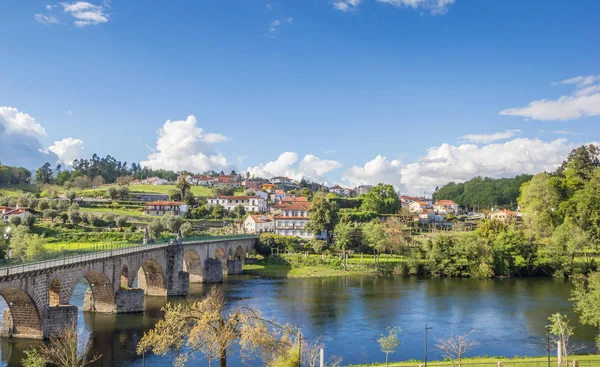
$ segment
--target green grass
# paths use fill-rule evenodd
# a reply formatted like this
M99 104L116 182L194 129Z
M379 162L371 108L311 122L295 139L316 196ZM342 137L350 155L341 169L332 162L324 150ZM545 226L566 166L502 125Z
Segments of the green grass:
M140 211L128 209L123 209L103 208L93 207L95 208L89 207L81 207L80 210L82 212L101 213L105 214L120 215L126 216L147 217L151 217Z
M176 185L129 185L129 189L131 193L147 193L168 194L170 190L176 190ZM202 196L209 197L213 195L213 192L211 188L203 186L191 186L192 193L196 196ZM236 194L240 195L243 194L243 189L237 188Z
M0 184L0 196L16 197L21 196L26 193L39 194L39 185L28 185L24 184L16 185L4 184Z
M254 265L244 265L243 270L245 274L253 275L270 278L296 278L319 277L341 276L352 275L358 275L365 274L365 271L360 270L350 270L346 271L334 267L326 266L311 266L293 267L289 265L266 264L258 264Z
M463 359L463 366L492 367L497 367L497 362L502 362L504 367L547 367L547 356L541 356L539 357L516 357L512 358L496 357L476 357ZM577 356L570 356L569 362L575 359L579 361L579 367L595 367L600 366L600 355L579 355ZM422 361L411 361L401 362L390 362L389 367L417 367L423 363ZM427 365L432 367L439 366L453 366L453 363L449 361L430 361ZM385 366L385 363L373 363L375 364L349 365L355 367L379 366L380 367ZM551 365L556 367L556 356L551 359Z

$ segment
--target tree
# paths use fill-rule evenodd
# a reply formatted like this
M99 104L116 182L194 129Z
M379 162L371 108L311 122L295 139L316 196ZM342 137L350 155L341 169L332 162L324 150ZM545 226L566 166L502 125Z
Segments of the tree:
M194 195L191 191L188 191L183 201L189 206L195 206L197 203L196 199Z
M534 176L531 181L524 183L521 187L521 193L518 202L524 214L524 219L527 224L533 233L542 237L548 237L551 235L555 225L555 217L554 213L558 208L560 196L554 184L551 176L546 173L541 173Z
M177 233L183 223L183 219L179 216L176 216L170 213L163 216L164 223L166 228L167 229L173 233Z
M133 179L133 177L129 176L120 176L122 177L118 177L116 180L117 185L122 186L128 186Z
M118 197L119 193L117 188L113 186L112 186L108 188L107 191L108 196L113 200L114 200Z
M22 219L20 216L16 215L13 215L9 217L9 222L11 225L16 227L21 225L22 221Z
M308 341L303 341L302 346L303 351L302 356L302 361L306 366L311 367L315 367L319 366L320 358L320 350L326 348L322 336L318 336L312 343ZM332 356L325 362L325 366L330 367L339 367L344 359L336 356Z
M337 248L342 251L344 259L344 270L347 270L346 252L348 247L352 242L352 236L355 229L351 223L347 222L340 222L335 226L334 233L335 241L334 243Z
M264 319L259 311L246 307L227 308L224 295L220 288L214 287L202 300L190 300L186 303L178 304L168 304L164 309L164 318L157 323L153 329L145 333L137 348L138 355L150 351L158 355L165 355L171 352L178 352L174 365L183 366L190 358L194 358L197 353L201 353L210 363L218 358L221 367L227 367L228 350L235 348L239 350L244 360L257 356L267 365L289 352L291 345L291 336L294 330L287 325L280 326L270 320Z
M574 301L574 310L579 314L581 323L586 325L590 325L596 327L600 331L600 307L597 306L600 304L600 272L591 273L586 279L575 280L575 287L571 294L571 301ZM597 340L600 341L600 332Z
M471 349L479 345L479 343L471 339L470 336L474 331L469 332L469 333L455 337L451 335L449 338L436 340L436 347L442 356L446 359L451 361L454 366L462 367L462 360L466 353Z
M245 209L242 205L239 205L235 207L233 211L237 218L241 218L246 214L246 210Z
M192 224L190 222L186 222L181 225L180 229L182 236L186 237L192 234L193 230Z
M63 225L66 224L66 223L69 218L69 217L67 213L61 213L60 216L61 222L62 220Z
M558 363L558 367L568 366L568 356L581 348L570 344L569 340L573 333L573 327L569 323L567 316L557 313L549 317L550 327L549 331L553 337L553 340L556 345Z
M68 191L66 194L66 198L69 199L69 202L71 205L76 197L76 193L73 191Z
M43 213L44 217L47 218L51 219L51 222L54 223L54 219L58 216L58 212L56 210L52 209L45 209Z
M324 195L318 195L313 198L312 206L309 210L311 219L306 228L310 231L317 235L319 235L324 232L326 233L327 240L330 241L330 235L333 231L335 227L339 222L339 210L336 203L329 201Z
M587 244L589 240L586 232L581 229L570 217L567 217L563 223L557 227L552 235L551 240L552 247L549 255L552 260L555 270L555 277L564 277L570 273L577 253L579 251Z
M37 209L39 211L44 211L48 209L49 209L50 205L50 201L47 199L43 199L38 202Z
M44 238L36 234L31 234L30 229L25 226L19 226L14 231L10 240L9 247L12 252L12 258L24 261L33 261L37 259L47 251L45 246L46 242Z
M105 182L104 178L100 175L98 175L92 180L93 186L97 187L102 186Z
M221 186L213 188L213 194L216 196L229 196L234 195L235 191L233 187Z
M151 222L147 226L150 237L154 239L159 239L160 235L164 230L164 226L163 222L159 219L156 219Z
M180 191L175 189L170 189L168 192L168 194L169 200L174 201L180 201L182 200Z
M37 170L35 175L35 179L38 184L46 184L51 182L52 178L52 171L50 163L45 163L44 165Z
M92 182L89 177L84 175L85 176L78 176L74 178L72 182L73 186L83 190L84 189L92 187Z
M23 366L44 366L47 364L59 367L84 367L90 365L100 359L103 355L95 355L90 359L87 358L91 350L92 344L91 340L84 341L84 336L78 333L76 323L73 323L66 328L61 330L59 334L50 337L49 343L43 344L37 349L30 350L27 354L23 362Z
M191 190L191 186L189 182L187 181L185 177L181 177L178 182L176 186L176 188L180 191L181 195L180 196L182 199L186 197L186 193Z
M388 358L390 353L395 353L401 341L398 337L398 334L402 331L398 326L392 327L386 327L387 335L381 334L379 339L376 341L380 344L380 349L386 356L386 367L388 366Z
M374 254L384 252L389 246L389 240L387 235L380 221L376 219L362 226L362 235L363 244L368 247L372 249Z
M35 224L36 218L34 215L28 212L27 212L23 214L21 221L22 224L30 228Z
M126 217L124 216L120 216L116 218L116 225L121 228L127 226L128 222Z
M392 185L386 184L379 184L374 187L366 194L365 194L363 202L361 206L361 210L366 211L373 211L382 214L395 214L400 210L401 206L400 198Z
M118 188L118 194L121 199L122 200L123 200L129 196L129 190L127 186L122 186Z

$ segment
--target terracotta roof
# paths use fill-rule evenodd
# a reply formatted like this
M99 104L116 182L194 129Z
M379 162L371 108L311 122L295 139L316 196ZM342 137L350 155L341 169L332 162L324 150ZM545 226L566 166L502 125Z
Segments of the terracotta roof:
M277 220L307 220L311 219L309 217L295 216L275 216L274 219Z
M265 183L260 186L276 187L278 186L275 184Z
M280 194L285 194L285 191L283 190L279 190L279 189L275 191L275 193Z
M458 204L451 200L439 200L434 204L439 205L456 205Z
M250 217L257 223L268 223L273 221L273 217L268 215L262 215L258 214L260 215L252 215L248 216Z
M177 206L184 205L184 203L183 202L175 201L153 201L155 202L150 202L146 203L146 206Z
M498 213L503 213L515 216L519 215L518 214L517 212L511 211L505 209L503 210L497 211L491 214L491 215L500 214Z
M217 198L221 199L234 200L241 200L258 199L262 199L258 196L218 196Z
M312 205L311 203L307 202L294 202L290 203L285 203L281 205L277 206L279 207L283 210L291 210L302 211L310 209Z

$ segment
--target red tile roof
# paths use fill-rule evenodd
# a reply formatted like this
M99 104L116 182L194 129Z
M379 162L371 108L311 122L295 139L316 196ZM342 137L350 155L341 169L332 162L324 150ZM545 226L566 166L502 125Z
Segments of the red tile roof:
M146 206L177 206L184 205L184 203L183 202L175 201L153 201L155 202L150 202L146 203Z
M458 205L458 204L451 200L439 200L434 204L439 205Z
M311 219L309 217L297 216L275 216L274 219L277 220L307 220Z
M273 221L273 217L272 217L268 215L250 215L251 218L257 223L268 223ZM266 219L263 219L264 218Z

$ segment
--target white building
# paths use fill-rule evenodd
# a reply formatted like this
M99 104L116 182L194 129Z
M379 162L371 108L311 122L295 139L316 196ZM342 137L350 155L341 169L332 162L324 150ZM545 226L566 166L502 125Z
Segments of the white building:
M434 210L439 214L457 213L459 210L459 204L458 204L451 200L438 200L433 206Z
M415 213L421 213L432 208L432 205L425 201L412 201L408 206L410 212Z
M374 187L371 185L363 185L356 187L354 191L355 191L356 195L366 194Z
M291 178L279 176L278 177L274 177L269 179L269 183L279 185L284 184L293 185L294 183L294 182Z
M347 188L344 188L338 185L337 185L330 188L329 191L337 194L341 196L350 196L352 192L352 190Z
M248 233L254 234L257 233L274 232L274 220L272 216L268 215L261 214L259 215L249 215L244 222L244 228L247 234Z
M188 211L188 206L182 202L174 201L155 201L146 203L144 213L153 216L161 216L170 213L174 215L178 216L182 215Z
M141 184L150 185L163 185L168 184L168 180L157 177L152 177L145 179L141 180Z
M311 205L309 202L294 202L294 203L282 205L280 207L280 213L274 217L275 223L275 233L279 235L294 236L306 239L314 238L313 234L305 227L310 222L309 215L309 209Z
M220 197L212 198L208 199L207 203L212 206L219 205L223 206L226 210L232 210L241 205L248 212L256 212L263 213L267 211L267 204L266 200L259 196L218 196Z

